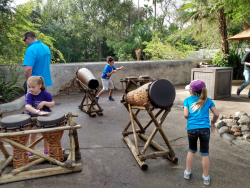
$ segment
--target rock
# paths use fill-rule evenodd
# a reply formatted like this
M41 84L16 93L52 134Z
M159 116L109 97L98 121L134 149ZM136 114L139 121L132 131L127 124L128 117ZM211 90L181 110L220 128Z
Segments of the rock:
M239 147L248 151L250 151L250 142L246 141L247 140L234 139L232 142Z
M239 120L238 119L238 123L239 123L243 125L248 125L250 122L250 120L248 116L244 115L243 114Z
M241 118L242 115L247 115L247 113L243 111L239 111L235 113L235 117L237 117Z
M240 130L238 128L234 127L230 129L232 130L230 131L235 132L240 132Z
M222 114L220 117L219 115L219 120L223 120L224 118L224 116Z
M239 125L235 122L230 121L228 122L227 123L228 128L229 127L237 126Z
M235 120L239 120L240 118L241 117L234 116L233 120L234 119Z
M215 126L218 130L219 129L224 126L226 126L226 123L222 120L221 120L217 122L216 121Z
M230 132L229 128L226 126L224 126L220 128L218 132L221 134Z
M232 115L227 115L223 117L225 118L223 119L232 119Z
M245 139L241 136L237 136L236 139L243 140ZM238 133L238 132L237 131L237 133Z
M243 135L243 138L246 140L250 139L250 134L247 134Z
M247 125L243 125L241 129L241 131L249 131L249 127Z
M223 139L228 140L234 140L236 138L232 135L227 133L224 133L222 136Z
M232 119L223 119L223 120L226 124L233 121Z
M240 130L242 128L237 125L233 125L232 128L236 128Z
M239 127L242 127L244 125L240 124Z
M236 132L235 131L234 136L241 136L241 132Z
M250 132L248 131L242 131L241 133L243 134L241 135L250 134Z

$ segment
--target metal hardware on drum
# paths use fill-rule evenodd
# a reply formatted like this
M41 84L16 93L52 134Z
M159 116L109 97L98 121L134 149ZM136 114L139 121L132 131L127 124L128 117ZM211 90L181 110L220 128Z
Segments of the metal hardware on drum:
M8 153L4 145L0 148L6 158L1 162L2 166L0 168L0 184L36 178L81 171L82 167L81 163L76 163L76 159L81 158L81 154L78 140L77 129L81 128L81 125L77 125L71 118L79 116L70 112L67 115L57 112L53 112L46 116L40 116L32 119L37 120L39 129L31 130L31 118L29 115L25 114L14 115L8 116L0 120L0 146L3 141L11 144L13 148L13 156ZM49 156L43 154L32 149L31 148L45 138L49 144ZM61 145L61 138L64 130L69 130L70 149L70 153L63 153ZM49 168L24 171L24 170L46 161L59 166ZM38 139L29 146L27 148L26 144L29 134L36 134L40 132L43 136ZM12 165L12 160L15 169L9 174L1 175L9 165ZM29 157L27 151L28 151L36 155ZM68 161L63 162L64 157ZM65 126L67 122L70 126ZM39 156L35 160L35 156Z

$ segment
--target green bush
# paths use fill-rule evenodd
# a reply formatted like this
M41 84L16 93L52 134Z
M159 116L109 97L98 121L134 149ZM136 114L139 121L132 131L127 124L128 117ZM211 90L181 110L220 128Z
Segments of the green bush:
M241 59L245 52L240 52L240 50L238 49L230 49L229 52L229 54L222 54L221 50L220 50L216 52L214 57L212 61L213 64L218 66L219 67L233 67L233 79L242 79L243 77L244 65L241 64Z

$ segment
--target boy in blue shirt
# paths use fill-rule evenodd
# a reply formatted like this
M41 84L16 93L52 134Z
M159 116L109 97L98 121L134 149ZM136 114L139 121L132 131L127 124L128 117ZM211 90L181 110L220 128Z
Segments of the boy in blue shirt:
M112 99L112 94L114 90L114 87L111 79L111 75L115 73L124 68L123 66L119 68L116 69L114 66L114 58L110 56L108 56L107 59L108 65L105 66L102 77L101 78L102 83L103 87L102 91L97 95L96 100L98 102L100 96L104 93L109 89L110 89L109 95L109 99L110 101L114 101L113 97Z

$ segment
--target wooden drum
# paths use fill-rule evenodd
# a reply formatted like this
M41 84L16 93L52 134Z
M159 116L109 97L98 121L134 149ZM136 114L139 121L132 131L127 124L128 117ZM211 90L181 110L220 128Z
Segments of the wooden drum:
M98 88L99 84L98 80L95 78L91 71L86 68L81 68L77 70L76 75L78 79L91 89L95 89Z
M16 132L20 131L31 130L31 123L32 121L30 115L24 114L19 114L15 115L12 115L5 117L4 118L0 120L0 125L1 131L2 133L11 132ZM12 144L13 150L13 165L15 169L25 165L29 163L29 159L28 152L20 148L13 145ZM26 146L26 142L28 141L29 135L23 135L19 136L14 136L10 137L10 139L16 142L25 146Z
M42 134L49 144L49 156L59 161L63 161L63 154L61 144L61 139L64 131L62 130L60 131L55 131L43 133ZM37 119L37 126L41 128L48 128L57 127L61 127L66 125L66 118L64 114L62 113L51 112L49 115L43 116L38 116Z
M127 102L132 105L138 106L142 106L146 103L150 106L154 106L155 108L159 108L164 109L170 106L173 102L175 98L176 92L175 94L175 89L171 82L167 80L163 79L161 79L145 84L137 89L128 93L127 96Z

